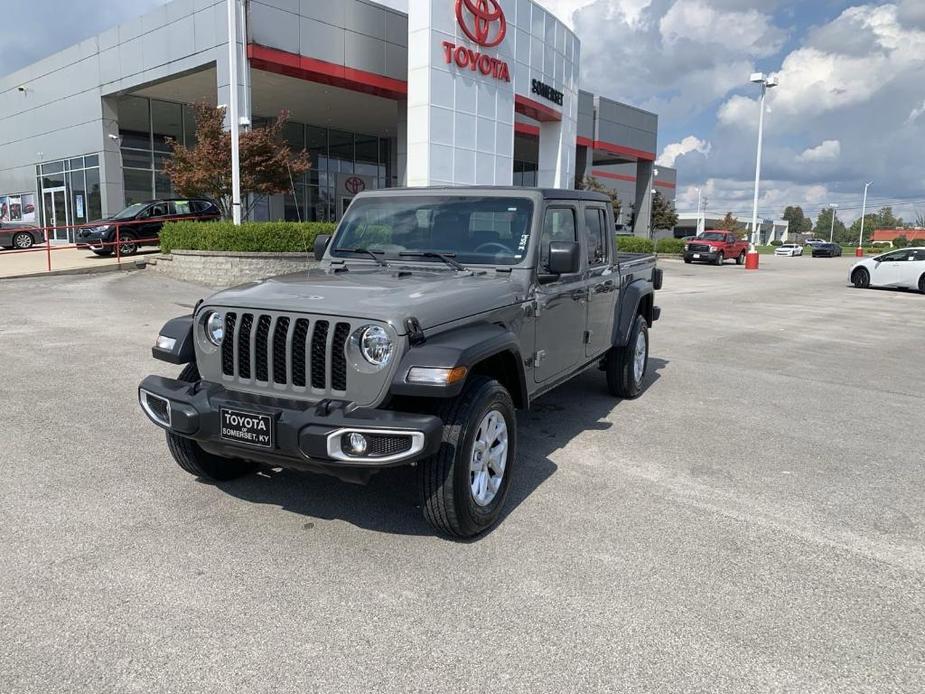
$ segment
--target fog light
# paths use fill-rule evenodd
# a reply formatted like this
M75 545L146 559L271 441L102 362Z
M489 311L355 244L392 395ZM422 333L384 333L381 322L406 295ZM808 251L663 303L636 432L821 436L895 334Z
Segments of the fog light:
M353 455L361 456L366 452L368 445L366 438L361 433L354 432L347 435L348 452Z

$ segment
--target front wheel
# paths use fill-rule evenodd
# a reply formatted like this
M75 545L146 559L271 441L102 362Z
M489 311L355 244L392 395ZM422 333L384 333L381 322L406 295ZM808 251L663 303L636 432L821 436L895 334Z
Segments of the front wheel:
M642 393L644 377L647 371L649 346L648 326L643 316L637 315L630 333L630 339L625 347L612 347L606 356L605 368L609 392L616 397L632 399L638 397Z
M105 248L103 249L91 249L92 253L98 256L103 257L107 257L112 255L113 251L109 249Z
M867 269L863 268L858 268L852 273L851 280L853 284L856 288L868 288L870 284L870 275Z
M168 448L176 463L187 472L201 479L208 481L227 481L244 475L254 470L258 466L250 462L229 459L214 455L203 450L194 440L179 436L168 431L166 435ZM197 366L189 363L183 370L177 379L186 382L197 382L201 379Z
M120 234L119 247L119 254L122 256L130 256L135 255L138 251L138 245L135 234L131 232L124 232Z
M919 279L918 284L918 288L919 292L925 294L925 274L923 274Z
M739 265L745 264L744 263L746 259L746 255L744 251L737 256L736 260L736 264Z
M459 396L445 404L440 414L444 422L442 443L439 452L419 464L419 485L421 505L425 519L439 532L454 538L471 538L487 530L498 520L511 484L517 445L516 417L512 399L507 390L495 380L484 376L473 376Z
M724 255L721 251L717 256L714 262L715 262L716 265L721 265L724 263L725 259Z

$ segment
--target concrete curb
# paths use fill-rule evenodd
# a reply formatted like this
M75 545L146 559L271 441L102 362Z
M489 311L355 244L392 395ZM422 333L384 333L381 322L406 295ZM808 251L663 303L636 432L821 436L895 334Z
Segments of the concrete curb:
M136 266L135 262L123 262L121 265L116 263L98 266L47 271L27 273L15 275L4 276L0 276L0 281L16 279L54 277L58 276L81 275L98 274L107 272L122 271L130 271L144 268Z

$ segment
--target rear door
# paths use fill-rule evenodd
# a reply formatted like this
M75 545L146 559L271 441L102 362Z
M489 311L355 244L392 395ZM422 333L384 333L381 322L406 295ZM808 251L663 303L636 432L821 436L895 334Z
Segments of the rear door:
M537 285L536 296L534 379L539 383L548 380L566 372L577 365L584 355L583 342L586 320L585 304L587 293L582 270L573 274L560 276L554 281ZM548 249L551 242L578 242L579 208L577 204L555 203L547 207L541 232L537 273L542 274L548 271Z
M583 212L586 244L585 248L587 268L586 272L588 291L585 336L585 356L589 358L602 354L610 347L612 326L618 289L618 275L614 268L615 260L612 255L608 234L609 225L605 206L595 204L586 204Z

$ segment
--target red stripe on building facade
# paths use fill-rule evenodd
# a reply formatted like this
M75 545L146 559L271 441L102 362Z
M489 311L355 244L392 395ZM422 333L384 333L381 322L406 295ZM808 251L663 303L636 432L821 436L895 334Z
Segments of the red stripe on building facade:
M252 43L247 45L247 53L253 68L359 92L366 93L395 100L401 100L407 98L408 89L407 82L377 74L287 52Z

